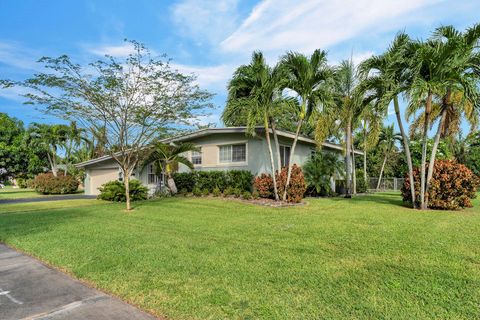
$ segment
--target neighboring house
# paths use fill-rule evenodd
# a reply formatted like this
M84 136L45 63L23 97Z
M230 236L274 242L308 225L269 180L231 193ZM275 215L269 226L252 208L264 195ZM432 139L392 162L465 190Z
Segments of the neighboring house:
M163 140L164 143L192 142L200 148L200 152L189 152L188 157L192 162L196 170L248 170L255 175L271 172L270 158L263 128L257 128L255 136L246 136L246 127L229 127L225 128L209 128ZM122 180L122 174L117 163L109 155L77 164L77 168L85 168L85 193L92 195L99 194L98 188L108 181L117 180ZM294 156L290 159L290 152L295 134L277 129L280 148L281 165L285 166L291 162L302 166L316 149L316 141L304 136L299 137ZM131 176L138 179L153 192L163 181L162 175L157 175L152 164L141 168L137 168ZM339 145L325 142L323 145L322 150L338 153L339 157L343 157L343 147ZM181 164L179 171L184 172L190 170ZM356 154L363 155L361 151L355 151ZM274 149L274 159L276 164L276 153ZM272 135L272 144L274 144Z

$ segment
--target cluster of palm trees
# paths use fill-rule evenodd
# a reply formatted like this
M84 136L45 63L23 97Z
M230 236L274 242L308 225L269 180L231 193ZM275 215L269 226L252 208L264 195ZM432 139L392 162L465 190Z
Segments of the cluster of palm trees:
M48 124L32 123L27 130L27 138L28 144L40 148L45 151L52 175L57 176L59 172L59 164L63 164L64 169L62 174L67 175L70 169L74 174L73 164L91 159L100 156L104 154L104 148L99 138L100 134L89 134L86 129L78 127L74 121L68 125L60 124Z
M284 122L281 115L288 114L290 121L296 128L291 152L293 156L298 138L304 127L315 127L314 135L320 146L326 139L334 137L343 143L345 151L345 172L347 197L356 190L356 179L354 161L353 139L355 130L362 133L364 153L376 147L380 138L385 153L384 164L396 140L401 140L407 163L409 179L413 182L413 168L409 138L400 110L401 99L407 102L406 116L415 118L409 128L420 135L422 143L421 175L420 190L415 190L415 183L410 183L414 208L428 208L428 190L433 171L438 145L441 139L454 136L458 132L461 121L465 117L474 128L478 122L479 103L480 55L479 51L480 25L476 25L461 32L450 26L438 27L427 40L414 40L404 33L398 34L385 53L366 59L357 66L350 60L343 61L337 66L328 65L326 52L317 49L311 56L293 52L286 53L273 68L268 66L261 52L254 52L250 64L239 67L228 84L228 99L222 118L226 125L245 124L253 135L257 126L263 127L265 131L273 177L276 168L280 168L279 145L276 136L276 125ZM382 130L382 125L392 103L400 135L395 134L392 126ZM432 152L427 156L427 144L430 131L435 131ZM276 200L280 198L274 180ZM288 166L287 187L292 165ZM365 154L364 159L365 179L367 162ZM273 148L276 148L277 159L275 161ZM273 136L274 146L270 140L270 132Z

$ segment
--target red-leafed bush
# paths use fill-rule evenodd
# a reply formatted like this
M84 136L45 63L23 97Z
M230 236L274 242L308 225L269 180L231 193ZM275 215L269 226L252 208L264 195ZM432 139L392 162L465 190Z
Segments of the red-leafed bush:
M38 192L44 194L68 194L76 192L78 188L79 183L73 176L60 174L56 177L51 173L45 173L37 175L34 181L35 189Z
M260 197L264 198L268 198L272 197L274 193L273 182L272 176L264 173L259 176L257 176L254 180L254 188L258 193Z
M307 187L303 173L300 167L293 163L289 187L288 187L287 191L287 202L299 203L303 198L306 191ZM287 179L288 167L283 167L279 175L277 172L277 179L279 196L282 197L284 192Z
M425 197L428 198L428 207L434 209L456 210L467 207L472 207L471 199L475 198L477 188L480 184L479 178L473 174L471 170L464 165L451 160L437 160L435 163L433 174L430 184L429 190ZM414 168L415 200L418 205L420 204L420 167ZM407 174L405 182L402 188L402 192L403 200L407 202L412 202L410 190L410 181ZM425 169L428 170L428 162Z

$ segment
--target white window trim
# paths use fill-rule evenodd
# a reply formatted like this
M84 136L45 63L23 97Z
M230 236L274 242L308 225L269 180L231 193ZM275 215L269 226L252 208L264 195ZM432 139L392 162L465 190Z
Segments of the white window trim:
M244 166L248 165L248 141L235 141L233 142L223 143L217 144L216 152L216 156L217 166ZM221 146L234 145L238 145L240 144L245 144L245 159L247 160L240 162L232 162L234 161L226 162L221 162L220 159L220 148Z
M289 145L280 143L279 145L280 147L284 147L284 148L286 147L290 148L290 152L291 154L291 151L292 145ZM290 153L289 155L289 164L288 164L289 166L291 161L290 157L291 155ZM285 160L281 158L281 163L282 161L283 160ZM280 149L279 147L279 151L280 153ZM280 156L281 157L281 153Z
M198 146L198 149L199 147L201 151L200 152L201 163L199 164L194 164L193 161L193 151L189 151L189 156L190 160L194 166L195 167L200 167L202 166L204 161L203 153L202 149L203 151L203 146Z

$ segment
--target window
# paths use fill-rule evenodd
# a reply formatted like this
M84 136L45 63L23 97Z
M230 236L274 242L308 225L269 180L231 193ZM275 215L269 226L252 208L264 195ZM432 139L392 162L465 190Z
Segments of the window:
M287 146L282 146L281 144L280 149L280 153L281 163L282 167L288 166L290 162L290 157L291 147Z
M224 163L233 162L245 162L246 160L246 144L238 144L234 145L227 145L219 146L219 158L220 162Z
M202 155L201 150L199 151L192 151L191 156L191 158L192 164L197 165L201 165L202 163Z
M161 180L159 176L156 174L155 169L153 164L149 164L147 168L147 183L150 184L156 185L160 183Z

